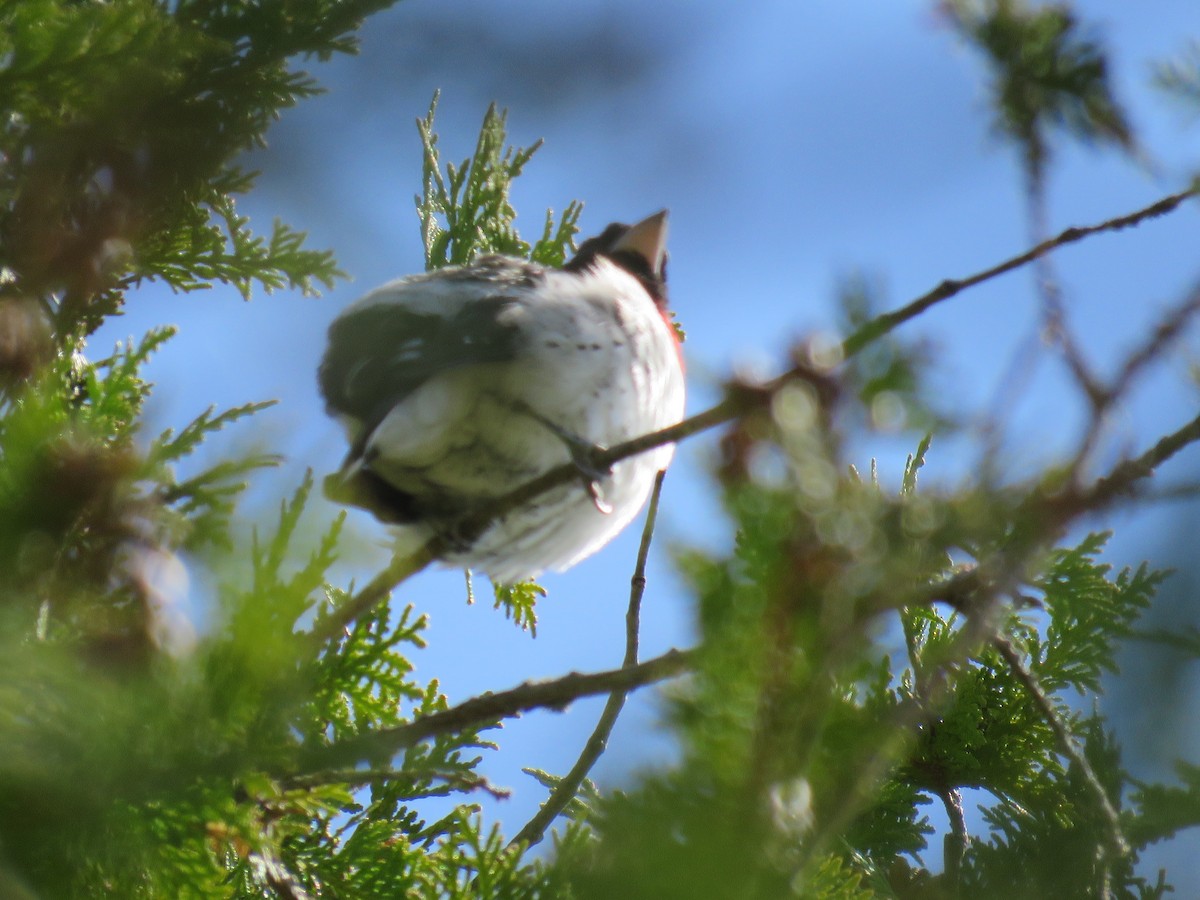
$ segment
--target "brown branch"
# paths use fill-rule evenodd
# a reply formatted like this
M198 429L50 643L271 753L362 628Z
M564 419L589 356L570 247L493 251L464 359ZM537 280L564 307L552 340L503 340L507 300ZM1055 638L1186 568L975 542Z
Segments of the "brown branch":
M1128 356L1112 383L1105 391L1106 399L1110 402L1123 394L1139 372L1160 356L1166 347L1175 340L1190 321L1200 310L1200 285L1196 285L1182 302L1167 311L1142 346Z
M314 623L311 631L303 636L317 648L342 636L353 621L385 599L397 585L423 569L436 559L442 547L440 540L434 538L410 554L396 557L365 586L339 606L324 608Z
M620 689L611 693L599 719L574 766L555 786L548 799L511 841L510 846L522 845L532 847L541 841L547 828L575 796L588 773L605 750L610 735L624 704L628 690ZM651 496L631 584L630 598L626 615L626 647L622 668L632 667L637 664L640 625L640 610L646 584L645 570L656 519L665 470L661 470L657 475Z
M944 861L943 866L946 877L949 881L952 894L957 893L960 887L961 866L969 840L961 793L957 788L946 787L938 790L938 796L942 800L950 825L950 831L944 836Z
M1069 326L1061 287L1052 258L1043 254L1033 265L1035 283L1041 298L1042 330L1044 340L1059 347L1066 365L1076 382L1094 406L1099 404L1102 390ZM1030 236L1036 245L1045 243L1048 234L1045 180L1043 168L1039 164L1028 168L1027 198Z
M1150 448L1137 457L1118 463L1108 474L1096 480L1089 489L1077 494L1077 500L1067 494L1066 513L1092 511L1108 506L1123 495L1128 495L1134 491L1138 482L1152 475L1155 469L1186 447L1200 440L1200 414L1176 431L1162 437Z
M1144 505L1152 503L1167 503L1183 501L1193 501L1200 496L1200 483L1194 482L1186 482L1163 486L1152 490L1141 490L1138 495L1139 502Z
M303 768L346 766L365 758L392 754L427 739L512 717L536 709L561 710L580 698L619 691L627 691L679 675L690 667L694 651L673 650L636 665L592 673L572 672L555 679L525 682L509 690L477 696L453 707L423 716L410 723L383 729L319 748L306 755Z
M961 279L945 280L930 291L898 309L878 316L865 324L843 341L843 355L849 357L870 343L933 306L971 287L1026 265L1061 246L1079 241L1100 232L1120 230L1171 212L1187 199L1200 194L1200 185L1194 185L1186 190L1167 196L1140 210L1088 226L1068 228L1056 236L1040 243L1023 253L982 271Z
M1164 436L1140 455L1120 462L1086 488L1070 486L1055 494L1042 494L1036 485L1028 490L1024 501L1013 515L1015 541L978 566L962 569L952 576L936 583L922 586L899 598L893 595L877 608L882 609L942 602L967 615L971 615L979 593L986 590L998 575L1017 571L1030 550L1054 538L1068 525L1083 515L1105 511L1122 499L1136 494L1140 482L1151 476L1157 468L1185 448L1200 441L1200 414L1174 431Z
M398 779L413 780L417 778L427 778L444 782L451 791L462 793L480 790L499 800L507 799L512 795L509 790L493 786L484 776L458 771L414 771L387 767L367 769L337 769L298 774L278 779L279 786L285 790L305 790L333 784L359 787L389 782ZM397 800L410 801L427 797L438 793L431 791L394 794Z
M1108 852L1120 856L1128 855L1130 848L1122 830L1119 815L1086 756L1078 746L1069 730L1033 672L1026 666L1020 655L1005 636L996 633L991 641L1036 705L1043 718L1053 731L1061 751L1080 771L1096 806L1105 821L1108 833Z
M1185 328L1200 311L1200 285L1196 285L1182 301L1171 308L1163 315L1146 340L1126 357L1121 367L1108 385L1095 385L1095 390L1087 392L1092 405L1090 423L1073 458L1071 478L1077 480L1099 439L1107 411L1124 396L1140 372L1161 356L1165 349L1179 337Z

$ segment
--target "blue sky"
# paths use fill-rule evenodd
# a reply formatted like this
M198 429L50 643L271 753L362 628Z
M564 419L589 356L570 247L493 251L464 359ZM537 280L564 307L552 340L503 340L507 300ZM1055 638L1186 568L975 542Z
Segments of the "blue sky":
M152 424L177 427L205 407L276 397L280 405L214 446L216 453L261 440L281 445L290 463L249 499L248 515L265 514L310 465L320 476L336 467L344 450L340 433L320 408L314 377L328 323L349 301L382 281L423 267L412 197L420 188L420 147L414 123L440 87L439 133L446 159L467 157L489 101L508 108L513 143L547 140L514 190L519 224L534 236L546 209L584 200L583 236L670 207L671 297L686 328L692 412L712 402L715 386L733 371L777 371L795 338L834 327L838 282L859 270L878 280L887 306L898 306L948 277L967 275L1025 249L1028 233L1016 155L991 134L981 66L925 2L684 2L579 4L409 1L366 23L361 55L308 66L330 92L287 113L249 164L264 171L260 189L240 207L264 231L275 216L310 233L311 246L332 248L352 280L317 300L283 292L244 304L229 290L178 296L152 285L131 299L128 314L93 339L93 356L157 323L178 323L182 332L153 362ZM638 534L635 529L567 574L547 576L537 640L519 632L487 603L466 607L461 573L431 571L404 585L402 597L431 614L430 648L417 656L418 678L438 677L452 701L531 678L614 666L622 655L623 618ZM1076 6L1113 52L1115 85L1155 166L1136 166L1107 151L1059 145L1051 168L1049 203L1051 229L1102 221L1180 188L1200 165L1200 124L1149 88L1150 66L1200 37L1200 7L1192 0L1091 0ZM1037 307L1028 270L954 298L903 329L935 349L932 383L945 410L969 413L1005 397L1005 464L1013 477L1032 471L1073 446L1084 407L1056 360L1041 358L1014 397L1003 390L1015 352L1035 334ZM1108 373L1159 312L1194 284L1198 271L1195 206L1125 234L1095 238L1057 255L1071 320L1089 357ZM707 495L712 434L684 445L668 482L644 609L644 655L691 641L689 603L669 564L671 545L726 546L729 529ZM497 736L505 749L487 762L488 776L516 794L493 809L513 834L544 796L520 766L566 771L595 722L599 701L513 721ZM1182 352L1154 371L1113 420L1107 458L1138 448L1193 416L1197 398ZM669 754L648 693L630 704L595 775L608 785ZM1113 561L1123 565L1160 552L1180 521L1178 508L1114 517ZM969 479L979 455L970 435L934 445L924 477L929 485ZM345 572L363 582L384 558L385 531L357 512L351 519L356 549ZM855 441L860 469L876 454L885 481L895 484L914 434ZM1170 470L1185 480L1200 457L1192 450ZM324 503L313 507L314 528L335 512ZM1200 736L1186 729L1178 739L1195 751Z

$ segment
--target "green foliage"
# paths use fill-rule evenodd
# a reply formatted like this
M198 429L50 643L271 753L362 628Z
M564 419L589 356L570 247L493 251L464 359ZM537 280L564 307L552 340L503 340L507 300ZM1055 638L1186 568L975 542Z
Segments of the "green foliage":
M146 241L139 257L143 269L139 274L161 279L178 291L191 291L211 288L215 282L233 285L245 299L250 300L253 282L258 282L267 292L286 287L300 290L305 294L315 294L313 280L332 288L335 279L345 275L333 265L332 255L326 251L311 251L303 248L304 233L294 231L276 219L269 240L250 233L248 217L237 215L232 194L215 194L209 202L210 212L201 207L192 211L192 228L174 229L167 235L159 235ZM251 182L235 172L229 180L242 194ZM210 221L211 216L219 219L220 225ZM172 243L163 242L161 238L172 238Z
M588 779L565 808L549 854L534 860L480 813L479 796L504 797L479 771L495 735L496 713L470 717L414 672L427 618L388 597L337 629L357 594L339 584L344 518L313 522L310 472L281 504L274 523L246 529L234 517L237 499L275 454L198 461L206 441L268 407L260 401L201 413L181 427L145 434L146 361L170 348L171 328L154 329L92 362L80 342L145 278L188 291L222 284L308 290L339 275L333 261L280 222L268 238L254 237L233 203L254 181L233 162L283 109L318 89L290 60L353 51L352 29L384 0L302 2L0 2L0 582L0 895L60 897L782 898L1162 896L1168 887L1138 869L1143 850L1200 823L1200 767L1180 760L1176 785L1130 779L1103 716L1102 691L1123 640L1148 638L1190 658L1200 656L1198 635L1138 630L1164 575L1145 565L1115 572L1102 560L1105 533L1055 547L1081 497L1053 470L1016 485L927 490L928 434L902 465L894 494L872 460L869 479L847 475L847 433L867 426L947 428L927 408L927 349L875 334L847 364L800 353L789 384L769 393L732 385L748 406L723 437L717 480L734 540L728 552L681 551L678 562L695 598L694 671L668 691L666 725L678 742L678 761L641 774L623 791L603 793ZM1065 6L963 1L946 7L994 66L997 120L1040 168L1051 131L1132 147L1133 140L1108 85L1104 54ZM489 108L473 156L443 170L432 120L437 98L419 124L425 155L419 214L429 269L500 251L558 266L571 250L580 204L548 216L532 246L517 234L510 187L537 148L507 148L505 114ZM871 285L854 280L843 293L843 328L869 334L878 303ZM496 588L495 607L533 633L539 586ZM1180 63L1159 79L1186 97L1190 70ZM967 834L960 810L980 806L986 827ZM555 773L525 770L549 790L562 783Z
M174 464L184 461L208 436L241 419L270 407L273 401L246 404L215 414L212 406L182 428L177 435L169 428L152 441L146 452L147 473L158 483L158 495L166 509L173 510L187 525L182 547L189 551L198 551L210 544L223 551L232 550L233 536L232 520L237 498L248 486L247 477L257 470L271 467L280 460L276 454L259 454L220 461L181 481L176 476Z
M522 629L530 632L531 637L536 637L537 620L536 605L538 599L546 596L546 590L534 582L523 582L511 585L494 585L494 608L503 610L506 617L510 619Z
M1030 636L1029 648L1034 670L1045 687L1058 691L1070 686L1082 693L1099 692L1104 671L1115 673L1114 641L1131 637L1133 623L1149 608L1151 599L1167 573L1150 571L1144 562L1137 570L1124 569L1111 579L1109 567L1095 561L1110 534L1092 534L1075 548L1055 551L1047 563L1045 573L1038 582L1049 616L1044 641L1035 633Z
M1001 638L1018 648L1015 665L993 646L973 647L971 618L927 604L898 605L908 589L963 573L944 562L957 545L974 544L953 499L920 495L915 480L930 448L927 437L905 464L899 497L886 498L876 482L845 481L827 493L812 486L815 444L782 425L820 417L795 417L776 406L774 432L755 429L760 442L782 445L791 477L731 482L727 500L739 540L729 558L689 552L680 560L698 599L702 651L692 680L674 692L673 722L685 757L676 771L646 776L633 791L599 800L593 816L600 844L574 875L577 895L649 897L919 896L1091 896L1102 878L1117 897L1157 897L1165 887L1136 871L1137 856L1147 843L1195 822L1195 787L1138 789L1120 815L1132 851L1100 864L1112 835L1094 788L1031 693L1033 678L1117 808L1128 780L1101 714L1081 715L1069 700L1096 701L1120 640L1129 637L1165 574L1145 567L1115 573L1098 559L1108 535L1095 534L1045 557L1030 585L1042 594L1037 606L1025 599L999 621ZM988 828L981 834L947 833L945 869L930 865L931 805L960 810L968 799L980 805ZM920 504L923 517L956 521L956 528L904 532L889 525ZM862 560L883 573L878 583L860 581ZM860 532L831 524L854 511ZM905 649L898 663L886 648L899 638Z
M1200 41L1192 40L1177 58L1157 64L1155 71L1155 81L1156 85L1178 100L1186 107L1190 107L1194 116L1200 108Z
M868 412L871 426L882 430L927 429L946 424L936 411L929 407L920 374L927 369L931 353L928 347L903 341L893 336L886 336L872 342L848 360L844 370L846 383L858 394L862 408ZM882 311L881 288L862 273L845 278L839 290L839 329L842 334L855 334Z
M1200 825L1200 766L1180 761L1175 768L1182 786L1170 786L1158 784L1139 784L1131 797L1131 805L1140 811L1140 815L1129 826L1129 836L1140 845L1146 845L1174 836L1177 832Z
M552 211L548 210L540 239L532 246L520 238L515 226L516 212L509 202L510 185L541 145L540 139L528 148L505 147L507 111L497 111L494 103L486 112L473 156L458 165L448 163L443 174L433 119L439 98L436 93L425 117L417 122L424 149L423 194L415 198L425 249L426 270L464 264L483 254L493 253L524 257L548 265L561 265L572 246L583 204L573 201L567 205L556 227Z
M993 75L992 92L997 129L1020 144L1029 173L1039 179L1050 151L1050 133L1057 129L1085 142L1112 143L1126 150L1132 149L1133 140L1127 117L1113 93L1109 78L1106 53L1097 41L1084 33L1085 29L1070 6L1059 2L1029 7L1023 0L952 0L945 7L962 34L985 54Z
M148 0L66 4L51 0L31 0L0 6L0 96L4 96L4 129L0 130L0 232L0 263L11 275L10 290L39 297L64 292L57 310L60 337L67 340L79 328L88 334L123 303L123 290L145 279L162 279L180 291L229 282L247 297L254 281L269 289L286 285L308 290L339 275L329 254L302 249L302 236L277 222L269 239L254 238L234 209L234 195L248 191L254 179L232 162L239 153L262 144L264 132L280 111L317 90L311 77L288 67L289 58L301 53L322 56L354 49L349 34L363 15L390 4L381 0L326 0L283 8L277 4L182 2L170 6Z

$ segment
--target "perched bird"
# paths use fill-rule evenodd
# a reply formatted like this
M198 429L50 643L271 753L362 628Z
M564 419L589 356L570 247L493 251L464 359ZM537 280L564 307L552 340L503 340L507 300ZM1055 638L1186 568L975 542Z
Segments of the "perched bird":
M421 541L437 533L453 536L454 523L479 505L571 460L582 476L510 511L470 543L452 540L443 561L486 572L497 583L508 584L570 566L605 546L635 517L646 500L657 471L669 464L674 447L663 445L599 471L588 462L597 450L679 422L684 410L684 377L679 344L667 314L665 272L667 216L665 210L631 226L613 224L583 245L560 270L505 256L484 256L471 264L403 278L381 286L346 309L332 324L318 379L329 412L345 426L351 448L340 470L325 480L330 498L363 508Z

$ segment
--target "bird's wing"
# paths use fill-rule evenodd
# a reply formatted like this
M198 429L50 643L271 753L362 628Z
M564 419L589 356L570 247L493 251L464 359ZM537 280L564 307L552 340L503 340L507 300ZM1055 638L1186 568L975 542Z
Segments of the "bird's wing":
M319 370L319 385L331 415L353 422L360 439L371 433L395 406L433 378L459 368L512 360L519 350L521 331L516 323L505 321L504 312L517 303L528 285L512 277L496 277L494 270L475 267L392 282L367 295L337 318L330 327L328 348Z

